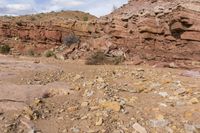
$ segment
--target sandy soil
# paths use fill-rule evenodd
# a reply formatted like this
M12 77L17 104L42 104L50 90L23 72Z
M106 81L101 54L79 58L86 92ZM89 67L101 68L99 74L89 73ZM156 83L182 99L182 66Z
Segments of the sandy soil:
M0 133L66 133L148 133L200 133L200 79L199 72L164 68L156 68L148 66L139 66L125 65L113 66L109 65L97 66L92 66L84 65L84 61L61 61L50 58L30 58L26 57L14 58L1 55L0 58Z

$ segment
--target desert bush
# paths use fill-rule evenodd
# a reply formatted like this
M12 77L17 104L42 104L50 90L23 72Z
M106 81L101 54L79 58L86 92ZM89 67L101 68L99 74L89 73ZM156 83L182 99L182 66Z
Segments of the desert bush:
M31 21L35 21L36 19L36 17L35 16L31 16L30 19Z
M75 34L71 34L67 36L63 39L63 43L68 46L69 46L75 43L79 43L80 40L79 39Z
M23 26L23 22L20 20L15 23L19 26Z
M35 56L35 53L33 49L31 49L27 51L27 55L30 56Z
M83 21L88 21L88 16L84 16L83 19Z
M109 56L104 53L105 52L98 51L92 54L87 58L85 63L88 65L103 65L108 64L113 65L117 65L123 62L125 58L122 56L114 56L116 57L112 56Z
M10 52L10 48L9 45L1 45L0 48L0 53L4 54L8 54Z
M8 19L12 19L13 17L14 16L4 15L4 17Z
M55 56L55 55L53 51L48 51L45 53L45 57L50 57Z

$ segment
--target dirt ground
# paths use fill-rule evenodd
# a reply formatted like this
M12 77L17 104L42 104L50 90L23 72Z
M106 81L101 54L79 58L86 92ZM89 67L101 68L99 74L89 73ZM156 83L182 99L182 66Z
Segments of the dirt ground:
M197 71L193 71L163 68L157 68L150 66L143 66L123 65L113 66L109 65L93 66L85 65L83 61L61 61L51 58L40 58L22 57L16 58L0 55L0 133L200 133L200 73Z

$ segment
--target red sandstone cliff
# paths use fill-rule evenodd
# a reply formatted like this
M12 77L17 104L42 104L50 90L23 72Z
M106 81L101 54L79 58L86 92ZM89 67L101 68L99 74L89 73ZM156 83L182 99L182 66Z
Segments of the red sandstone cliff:
M107 22L104 26L104 31L107 37L112 44L115 44L120 47L126 53L128 59L134 62L143 61L155 63L160 61L163 62L174 62L182 67L194 64L200 60L200 2L197 0L130 0L129 3L123 6L119 9L112 13L102 18L101 21L103 20Z
M72 33L79 37L81 41L78 47L73 48L65 55L70 54L80 57L85 57L89 51L103 50L107 53L115 56L124 55L127 60L131 60L137 64L139 62L148 62L154 64L157 62L175 62L175 63L183 66L188 65L194 65L194 62L199 62L200 60L200 2L196 0L130 0L129 3L116 10L112 13L106 16L86 22L79 19L67 19L60 22L54 21L39 23L26 22L22 21L23 22L0 21L0 29L1 43L5 43L12 42L14 46L22 47L21 44L16 45L16 43L32 44L36 49L43 50L57 46L61 46L63 43L63 38L72 34ZM26 48L26 45L22 46Z

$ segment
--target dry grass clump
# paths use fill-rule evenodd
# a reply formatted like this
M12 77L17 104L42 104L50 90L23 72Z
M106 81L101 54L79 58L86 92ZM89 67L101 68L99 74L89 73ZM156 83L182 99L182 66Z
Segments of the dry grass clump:
M45 57L50 57L55 56L55 53L52 51L48 51L45 53Z
M89 56L86 60L85 64L90 65L107 65L105 64L110 65L117 65L121 63L125 60L124 56L110 56L104 53L105 52L98 51L94 53Z
M69 46L73 44L81 42L80 41L80 40L75 34L71 34L67 36L63 39L63 43L67 46Z
M9 53L11 48L10 47L9 45L0 45L0 53L3 54L8 54Z

